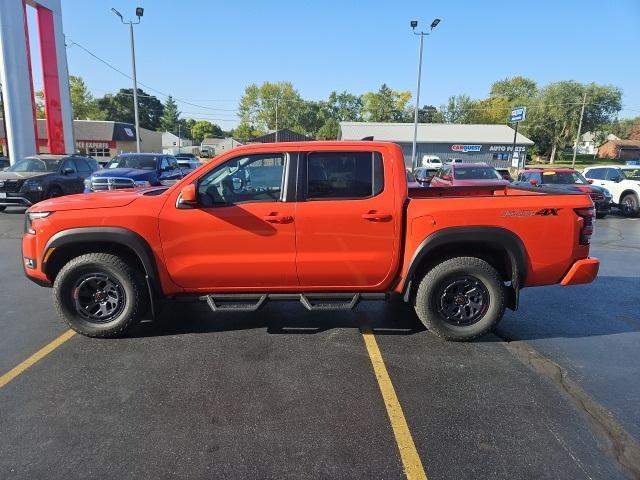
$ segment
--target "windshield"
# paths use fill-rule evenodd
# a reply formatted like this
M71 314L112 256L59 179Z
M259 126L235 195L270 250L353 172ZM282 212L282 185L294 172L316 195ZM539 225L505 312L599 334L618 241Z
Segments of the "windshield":
M588 184L588 182L580 173L576 172L561 172L547 171L543 173L543 184L576 184L581 185Z
M146 170L156 170L158 157L149 155L120 155L115 157L107 164L106 168L110 169L119 168L128 168Z
M493 168L489 167L475 167L473 168L459 168L455 170L455 178L461 180L502 180L502 176Z
M17 162L7 170L14 172L53 172L57 171L61 160L55 159L44 159L26 158Z
M635 168L633 169L622 169L622 171L626 179L635 180L640 180L640 168Z

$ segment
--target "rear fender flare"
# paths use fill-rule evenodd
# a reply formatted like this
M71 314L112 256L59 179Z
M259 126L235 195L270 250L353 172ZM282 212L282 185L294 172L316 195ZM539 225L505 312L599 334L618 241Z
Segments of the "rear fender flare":
M506 252L510 260L512 289L514 297L513 306L517 308L518 294L519 290L526 280L528 256L522 240L512 232L506 229L498 227L453 227L440 230L430 235L422 241L415 251L410 262L402 289L403 297L408 298L411 285L422 263L428 258L429 254L446 245L455 245L484 246L502 249Z

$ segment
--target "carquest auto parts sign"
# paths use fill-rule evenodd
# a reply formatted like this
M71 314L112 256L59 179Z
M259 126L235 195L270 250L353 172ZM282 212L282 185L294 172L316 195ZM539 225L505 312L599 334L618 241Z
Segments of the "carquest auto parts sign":
M459 144L455 144L451 146L451 150L455 152L480 152L482 147L482 145L473 145Z

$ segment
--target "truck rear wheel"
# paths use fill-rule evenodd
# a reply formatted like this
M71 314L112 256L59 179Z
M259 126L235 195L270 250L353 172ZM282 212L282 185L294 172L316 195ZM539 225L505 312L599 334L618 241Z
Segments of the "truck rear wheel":
M505 308L505 287L500 275L490 264L476 257L457 257L445 261L435 266L424 275L418 287L414 301L415 310L420 320L430 331L443 338L454 341L469 341L489 332L502 318Z
M70 260L60 271L56 277L53 287L53 297L59 315L73 330L86 336L108 338L122 335L129 327L136 323L147 310L149 303L149 297L142 273L128 265L123 259L115 255L103 253L88 253Z

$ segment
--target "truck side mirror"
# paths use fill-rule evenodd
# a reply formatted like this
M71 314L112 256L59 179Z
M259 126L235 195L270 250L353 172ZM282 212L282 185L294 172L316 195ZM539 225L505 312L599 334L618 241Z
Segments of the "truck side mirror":
M530 179L529 183L534 186L537 186L538 185L538 181L535 179Z
M198 204L196 186L195 184L189 184L182 188L178 201L178 205L186 205L193 206Z
M587 179L587 181L589 184L593 184L594 183L593 179Z

